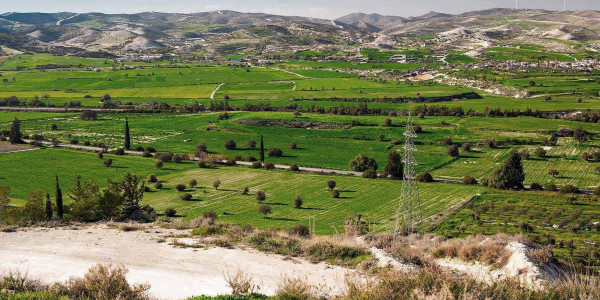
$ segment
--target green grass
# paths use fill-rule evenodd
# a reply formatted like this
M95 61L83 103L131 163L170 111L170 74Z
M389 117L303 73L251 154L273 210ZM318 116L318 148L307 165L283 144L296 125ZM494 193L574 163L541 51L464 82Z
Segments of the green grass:
M54 174L58 173L67 204L69 190L73 187L75 174L81 175L83 181L90 179L105 187L107 178L116 180L121 179L126 171L145 177L154 173L164 185L164 190L153 190L145 194L144 202L152 205L160 212L169 207L174 207L182 217L188 220L202 215L204 211L213 210L219 214L219 220L230 223L254 225L262 229L273 227L285 228L300 223L308 224L308 218L313 215L317 221L317 234L331 234L343 231L344 218L359 212L364 219L377 223L373 226L379 230L391 227L388 218L394 214L398 204L402 185L401 181L364 179L359 177L333 176L275 171L257 170L245 167L223 167L211 169L199 169L191 162L176 164L167 162L162 170L154 168L154 159L130 156L105 155L114 159L113 168L104 167L96 154L71 150L45 149L32 151L0 154L0 163L11 172L0 177L0 186L11 186L11 197L23 199L31 190L54 192ZM432 183L419 185L424 217L439 213L452 206L483 190L481 187L447 184ZM266 203L272 206L273 214L266 220L257 211L258 203L254 195L259 189L267 193ZM198 180L198 187L186 191L194 196L192 201L179 200L180 193L175 191L174 186L181 183L188 184L192 178ZM337 199L332 198L326 184L328 180L335 180L342 196ZM300 195L304 202L304 209L293 208L294 195ZM219 179L222 183L218 191L211 187L213 181ZM244 187L250 187L250 195L241 195ZM15 200L15 204L23 204L22 200Z

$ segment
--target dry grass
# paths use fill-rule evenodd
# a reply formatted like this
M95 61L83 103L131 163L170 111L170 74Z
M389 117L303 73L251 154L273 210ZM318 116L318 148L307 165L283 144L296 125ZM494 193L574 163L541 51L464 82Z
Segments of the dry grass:
M276 299L287 300L305 300L316 299L320 298L316 295L316 287L310 285L304 282L302 279L298 278L283 277L278 286L275 296Z
M224 273L224 277L227 284L232 290L232 295L237 296L246 296L251 294L258 290L258 286L254 284L252 279L253 278L239 269L234 272L229 271L229 270Z
M553 253L552 248L548 247L541 247L537 248L531 248L529 249L527 254L537 265L544 266L549 264L553 261L554 257Z

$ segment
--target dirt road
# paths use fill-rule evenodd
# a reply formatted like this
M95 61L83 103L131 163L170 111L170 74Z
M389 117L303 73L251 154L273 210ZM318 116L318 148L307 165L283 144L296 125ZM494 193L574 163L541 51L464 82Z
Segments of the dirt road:
M170 238L160 244L159 239L171 230L156 229L125 232L114 229L107 229L105 225L95 225L77 230L59 228L55 229L33 229L8 233L0 232L0 274L13 270L27 272L29 276L47 282L64 281L73 276L81 276L92 266L98 263L122 264L129 269L128 280L134 283L148 283L152 286L150 292L160 299L184 299L191 296L205 294L209 295L226 294L231 292L224 279L224 272L242 270L253 277L255 283L261 287L259 292L270 295L274 293L282 276L299 277L313 284L325 286L323 290L339 294L345 275L352 271L343 268L322 263L314 264L298 259L287 259L282 256L266 254L255 250L215 248L179 248L169 245Z

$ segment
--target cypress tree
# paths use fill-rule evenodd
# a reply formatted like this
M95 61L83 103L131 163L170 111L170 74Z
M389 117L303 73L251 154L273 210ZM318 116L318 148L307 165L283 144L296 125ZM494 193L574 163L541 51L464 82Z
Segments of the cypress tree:
M521 157L516 150L513 150L510 155L507 161L506 161L493 172L490 178L490 186L497 189L522 189L525 176L521 160Z
M47 222L48 220L49 222L52 218L52 206L49 193L47 191L46 196L46 206L45 210Z
M63 218L64 212L63 205L62 192L60 187L59 184L58 176L56 174L56 190L55 199L57 208L57 212L58 218L62 220Z
M264 147L263 136L261 133L260 140L260 162L262 162L264 163L265 158L264 151Z
M128 120L126 117L125 128L125 143L124 145L126 150L130 150L131 149L130 132L129 127Z
M9 133L9 140L11 144L19 144L23 143L22 137L22 133L20 129L20 121L16 118L15 118L12 123Z

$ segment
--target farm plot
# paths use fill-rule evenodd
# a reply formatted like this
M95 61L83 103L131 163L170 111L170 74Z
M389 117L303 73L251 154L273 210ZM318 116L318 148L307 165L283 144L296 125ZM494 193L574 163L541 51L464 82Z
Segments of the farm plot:
M393 221L388 219L394 216L400 196L401 182L388 180L372 180L343 176L328 176L308 174L297 174L286 171L266 171L235 167L226 167L217 169L198 169L159 177L165 186L163 190L148 194L145 199L160 211L171 206L186 219L193 218L208 210L218 212L220 221L253 225L263 229L274 227L286 228L299 223L308 224L308 217L315 217L316 234L331 234L344 232L343 226L345 218L360 213L365 221L374 222L374 230L385 230L391 228ZM427 217L441 212L454 205L483 190L481 187L436 183L419 185L423 207L423 216ZM267 194L264 203L271 206L273 213L266 219L256 211L260 204L255 195L257 191L263 191ZM180 193L174 191L174 186L181 183L186 184L193 179L198 180L198 187L188 189ZM342 196L338 199L332 198L331 193L326 184L328 180L335 180ZM304 203L302 209L294 208L294 197L300 195ZM193 199L189 201L180 200L179 196L184 193L193 194ZM211 185L214 180L221 180L220 188L214 189ZM250 190L249 195L243 195L242 191L247 186Z

